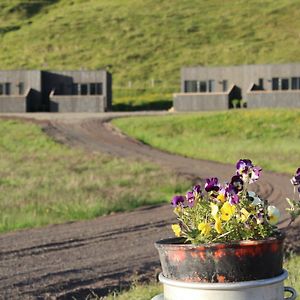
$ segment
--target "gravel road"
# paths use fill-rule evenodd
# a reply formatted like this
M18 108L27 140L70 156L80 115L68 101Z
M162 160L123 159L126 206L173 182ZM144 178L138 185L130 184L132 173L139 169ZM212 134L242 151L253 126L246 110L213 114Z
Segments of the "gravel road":
M104 295L117 288L128 286L132 280L144 280L153 279L160 270L158 256L153 244L156 240L172 235L169 226L174 220L169 204L151 207L144 207L132 212L110 215L88 221L72 222L60 225L54 225L36 229L22 230L0 235L0 299L85 299L92 289L99 295ZM48 135L59 141L74 147L81 147L88 151L99 151L122 157L133 159L152 161L174 170L179 174L194 180L199 180L219 174L220 180L226 180L234 171L234 166L187 158L154 149L124 135L114 128L109 122L110 118L133 115L166 114L166 112L156 113L146 113L67 114L3 114L1 118L20 118L39 123ZM292 196L288 175L264 172L259 184L254 187L258 192L280 208L285 206L285 196ZM299 224L287 233L287 247L295 251L299 251ZM286 216L282 217L281 227L287 223Z

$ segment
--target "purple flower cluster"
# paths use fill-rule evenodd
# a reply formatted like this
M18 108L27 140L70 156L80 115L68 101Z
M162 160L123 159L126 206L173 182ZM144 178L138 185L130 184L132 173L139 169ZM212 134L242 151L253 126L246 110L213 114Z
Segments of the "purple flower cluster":
M294 186L298 186L298 191L300 194L300 167L299 167L296 172L296 173L291 180L291 182Z
M237 175L241 175L244 181L249 181L247 182L252 183L258 180L259 177L262 170L260 167L256 166L253 165L251 160L247 159L242 159L238 161L236 165L237 171Z
M214 201L222 201L220 202L228 201L231 205L235 205L239 203L241 195L245 187L245 183L252 183L256 181L260 176L261 168L253 165L251 160L247 159L242 159L237 162L236 166L237 170L235 175L232 177L230 182L222 186L219 182L218 178L215 177L206 179L204 189L210 199ZM195 185L192 190L187 192L185 196L177 195L173 197L171 204L175 207L179 205L183 207L193 207L199 200L203 198L202 191L200 185ZM300 183L300 168L297 172L298 175L294 177L294 183Z
M188 191L186 195L186 196L177 195L172 198L171 204L175 207L179 205L184 206L182 207L186 206L186 202L188 207L193 207L198 200L202 197L202 193L201 186L199 185L197 185L193 187L192 191Z

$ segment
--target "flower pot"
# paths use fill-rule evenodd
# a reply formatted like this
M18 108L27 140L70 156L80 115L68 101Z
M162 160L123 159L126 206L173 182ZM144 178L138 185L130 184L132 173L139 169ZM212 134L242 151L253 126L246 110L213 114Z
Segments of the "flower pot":
M159 278L164 286L164 293L151 299L154 300L181 300L185 299L192 300L207 300L211 299L216 300L262 300L260 299L269 300L296 300L297 294L295 290L289 287L284 287L283 282L288 276L287 272L283 271L281 275L272 278L250 281L227 283L192 283L169 279L160 274ZM288 298L284 298L284 291L291 293Z
M184 243L183 239L179 238L174 238L161 240L155 243L156 248L158 249L164 278L173 280L177 280L187 282L218 283L239 282L266 279L276 277L283 273L283 236L276 238L270 238L263 240L234 242L230 243L221 243L196 245Z

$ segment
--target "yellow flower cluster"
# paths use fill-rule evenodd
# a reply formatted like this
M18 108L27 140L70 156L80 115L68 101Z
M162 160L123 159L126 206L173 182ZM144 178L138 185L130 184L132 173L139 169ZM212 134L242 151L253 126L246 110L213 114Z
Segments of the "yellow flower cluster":
M179 224L172 224L172 229L176 237L180 237L181 233L181 229Z
M210 204L211 208L211 214L213 218L215 221L214 227L216 231L220 234L223 232L222 225L222 221L226 221L225 222L229 221L234 214L235 212L235 207L231 205L227 202L225 202L219 210L219 205L212 203Z

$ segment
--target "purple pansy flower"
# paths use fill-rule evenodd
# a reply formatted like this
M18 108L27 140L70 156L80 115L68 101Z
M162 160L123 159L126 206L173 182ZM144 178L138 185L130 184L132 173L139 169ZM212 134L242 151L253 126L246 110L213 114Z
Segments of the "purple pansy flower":
M291 183L294 185L300 185L300 168L298 168L296 172L296 173L291 180Z
M201 186L199 185L195 185L193 188L193 192L199 194L200 196L201 192Z
M210 179L206 179L205 187L204 187L207 193L208 192L218 192L220 188L218 181L218 178L212 178Z
M241 159L237 162L236 166L237 172L237 174L248 174L249 170L249 169L253 168L253 165L251 160L247 159Z
M176 206L184 203L185 199L185 197L181 195L175 195L172 200L171 202L172 206L176 207Z
M291 183L295 186L299 185L298 186L298 188L297 189L300 194L300 168L298 168L296 172L296 173L291 180Z
M226 188L227 199L228 198L229 198L229 202L231 205L235 205L239 203L239 198L236 192L236 188L231 184L228 184Z
M237 174L242 176L242 179L245 181L249 181L249 183L252 183L258 180L259 177L262 170L260 167L256 166L253 165L251 160L247 159L242 159L238 161L236 165L237 170Z
M189 207L193 207L195 203L201 196L201 186L199 185L195 185L197 186L194 186L192 191L187 192L186 197Z
M230 194L229 202L231 205L235 205L239 203L239 198L237 194L231 193L233 194Z
M249 183L252 183L258 180L259 177L262 170L263 169L257 166L254 166L251 170L250 176L250 180Z
M188 202L189 207L193 207L194 206L195 198L195 194L193 192L189 191L188 193L187 191L186 198Z
M231 181L230 185L231 184L234 189L234 190L236 194L244 189L243 188L244 183L240 175L236 175L232 177Z

